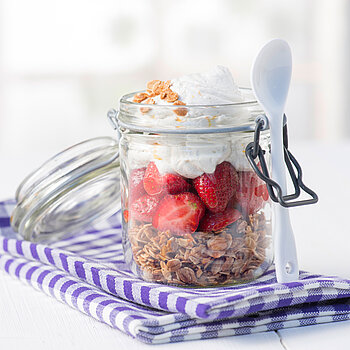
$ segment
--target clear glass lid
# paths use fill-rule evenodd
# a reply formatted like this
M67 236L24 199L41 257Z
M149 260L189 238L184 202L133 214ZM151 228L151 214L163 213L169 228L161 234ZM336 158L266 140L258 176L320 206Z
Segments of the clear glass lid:
M17 204L12 214L11 223L14 230L18 232L27 240L36 241L57 239L64 235L77 233L92 223L110 216L120 209L120 182L118 141L110 137L98 137L77 144L63 151L47 161L39 168L25 178L18 188L16 194Z

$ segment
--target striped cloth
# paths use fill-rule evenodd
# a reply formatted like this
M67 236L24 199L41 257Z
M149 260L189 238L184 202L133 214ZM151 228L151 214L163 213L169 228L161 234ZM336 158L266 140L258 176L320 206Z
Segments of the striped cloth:
M36 244L21 240L11 229L9 215L14 207L14 201L0 202L0 269L32 286L36 289L141 341L153 344L245 334L345 320L350 318L350 280L301 272L299 281L281 284L276 282L274 268L269 269L261 278L251 283L219 288L205 288L189 289L144 282L130 273L123 262L120 217L119 213L98 226L89 228L86 232L50 245Z

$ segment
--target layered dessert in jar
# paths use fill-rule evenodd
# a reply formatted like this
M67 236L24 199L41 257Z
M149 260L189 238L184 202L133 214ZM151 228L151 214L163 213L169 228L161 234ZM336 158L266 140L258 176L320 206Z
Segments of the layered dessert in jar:
M269 196L266 185L254 173L245 156L245 147L253 138L253 132L244 131L226 132L226 126L252 124L261 110L255 101L248 100L243 91L237 87L228 68L218 66L208 73L194 74L167 81L154 80L147 83L146 90L127 96L120 111L140 125L138 133L122 127L121 150L123 241L126 261L134 272L147 281L186 286L211 286L248 281L257 278L272 264L271 215ZM262 136L262 142L268 152L268 134Z

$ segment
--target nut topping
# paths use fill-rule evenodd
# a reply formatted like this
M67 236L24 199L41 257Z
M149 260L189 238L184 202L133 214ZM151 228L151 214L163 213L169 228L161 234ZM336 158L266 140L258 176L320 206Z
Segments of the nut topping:
M133 97L133 102L140 103L151 104L155 104L155 102L152 98L159 95L160 99L165 100L169 103L173 103L173 105L180 105L182 106L187 104L179 100L178 94L171 89L171 81L152 80L147 83L147 93L138 93ZM179 116L186 116L187 112L187 108L175 108L173 112ZM141 107L140 109L142 113L148 113L151 109L147 107Z
M145 100L149 97L147 93L139 93L135 95L133 99L133 102L140 103Z

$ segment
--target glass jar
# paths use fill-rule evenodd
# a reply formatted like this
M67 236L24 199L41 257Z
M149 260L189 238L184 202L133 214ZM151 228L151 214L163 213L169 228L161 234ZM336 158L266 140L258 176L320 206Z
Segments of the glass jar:
M273 258L271 230L271 205L266 185L253 171L245 155L246 147L253 139L256 116L264 113L253 99L249 90L242 90L246 102L215 106L166 106L154 105L144 106L130 101L133 94L121 98L117 122L120 132L121 201L123 226L123 244L126 262L134 273L147 281L186 286L214 286L249 281L257 278L271 265ZM265 130L260 137L260 145L266 152L268 162L269 133Z
M109 111L109 117L118 133L117 141L110 138L96 138L74 146L54 157L25 179L17 191L17 205L12 216L12 227L26 239L34 241L55 240L67 233L76 234L88 225L115 213L121 208L122 215L123 245L126 262L134 273L147 281L184 286L215 286L250 281L262 275L273 262L271 229L272 215L271 204L265 183L256 176L245 156L246 145L253 141L256 118L263 113L249 89L241 89L245 102L211 106L176 106L146 105L132 102L133 93L121 98L119 111ZM269 130L263 130L259 138L269 167Z

